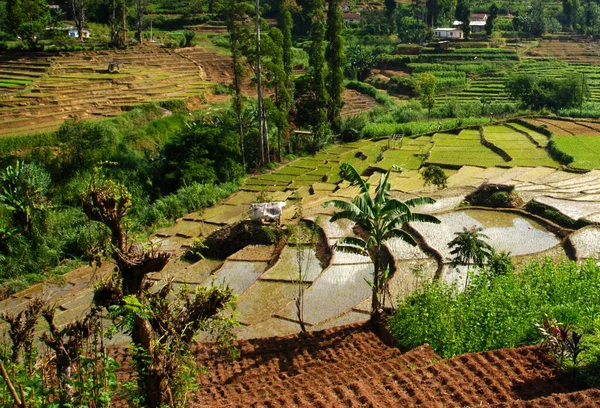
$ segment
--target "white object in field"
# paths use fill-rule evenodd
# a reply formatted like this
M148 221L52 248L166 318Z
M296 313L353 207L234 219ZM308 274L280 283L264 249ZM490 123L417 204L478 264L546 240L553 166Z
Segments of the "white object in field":
M263 220L276 219L280 217L282 212L283 207L286 205L286 202L272 202L268 203L257 203L251 204L252 214L252 220Z

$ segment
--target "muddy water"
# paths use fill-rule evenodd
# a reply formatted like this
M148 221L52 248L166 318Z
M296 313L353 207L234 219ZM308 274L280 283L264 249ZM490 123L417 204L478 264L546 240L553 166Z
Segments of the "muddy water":
M477 210L464 210L437 216L443 222L439 225L420 223L414 223L414 227L422 233L428 243L442 253L448 259L452 258L447 244L455 237L455 232L459 232L466 228L476 227L484 228L481 232L490 238L486 241L498 251L509 251L514 255L524 255L543 251L558 245L560 241L555 235L547 231L541 225L534 221L516 214L508 212Z

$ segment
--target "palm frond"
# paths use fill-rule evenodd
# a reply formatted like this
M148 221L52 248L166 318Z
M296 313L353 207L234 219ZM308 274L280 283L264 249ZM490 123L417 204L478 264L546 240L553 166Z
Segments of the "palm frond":
M351 212L360 211L356 205L352 202L350 202L342 200L328 200L322 204L322 207L327 207L331 205L343 211L349 211Z
M404 202L407 206L412 207L410 208L414 207L427 204L433 204L437 201L429 197L415 197L417 198L412 198L405 201Z
M440 224L441 222L438 218L434 216L429 214L419 213L413 213L411 212L409 217L408 222L423 222L436 224Z
M340 252L353 254L365 256L369 256L367 249L367 243L363 240L359 238L353 237L342 237L333 247L335 250Z
M354 198L352 202L360 211L364 217L369 218L373 218L374 212L373 203L368 194L364 194Z
M417 246L417 242L415 241L414 237L405 231L395 228L387 232L384 236L384 240L386 241L392 238L398 238L407 243L413 246Z
M351 183L351 185L360 185L360 192L363 194L368 193L370 185L362 178L358 172L351 164L347 163L342 163L340 166L340 173L343 178Z
M341 219L347 219L356 223L357 223L361 222L363 218L360 213L358 213L350 211L342 211L336 213L330 218L329 222L335 222Z
M389 199L385 204L385 205L382 210L382 213L387 213L396 212L410 214L410 210L409 206L405 203L397 199Z
M362 239L358 237L343 237L338 240L337 244L350 245L363 248L364 249L366 249L366 242Z

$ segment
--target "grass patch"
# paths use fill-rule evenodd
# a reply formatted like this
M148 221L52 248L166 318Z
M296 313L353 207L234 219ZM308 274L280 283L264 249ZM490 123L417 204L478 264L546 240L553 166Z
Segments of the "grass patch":
M486 139L510 155L514 159L505 164L512 166L539 166L558 167L559 163L550 158L545 149L537 147L524 135L513 130L505 126L486 126L484 129Z
M552 140L556 148L561 151L574 158L574 160L571 164L572 167L584 169L593 169L600 168L600 137L596 136L553 136Z
M433 139L434 145L431 151L428 161L430 163L443 165L460 166L468 165L477 166L490 167L500 165L505 163L501 157L480 143L479 132L476 130L462 130L459 135L455 135L440 133L434 135Z

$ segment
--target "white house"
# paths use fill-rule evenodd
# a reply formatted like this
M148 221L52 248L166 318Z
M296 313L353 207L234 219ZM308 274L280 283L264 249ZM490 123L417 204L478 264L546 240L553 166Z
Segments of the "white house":
M471 14L469 26L471 27L471 32L475 33L480 32L484 32L488 16L487 14ZM456 20L452 23L454 27L458 27L462 25L461 21Z
M464 35L462 30L458 28L435 28L434 31L434 37L439 38L464 39Z

